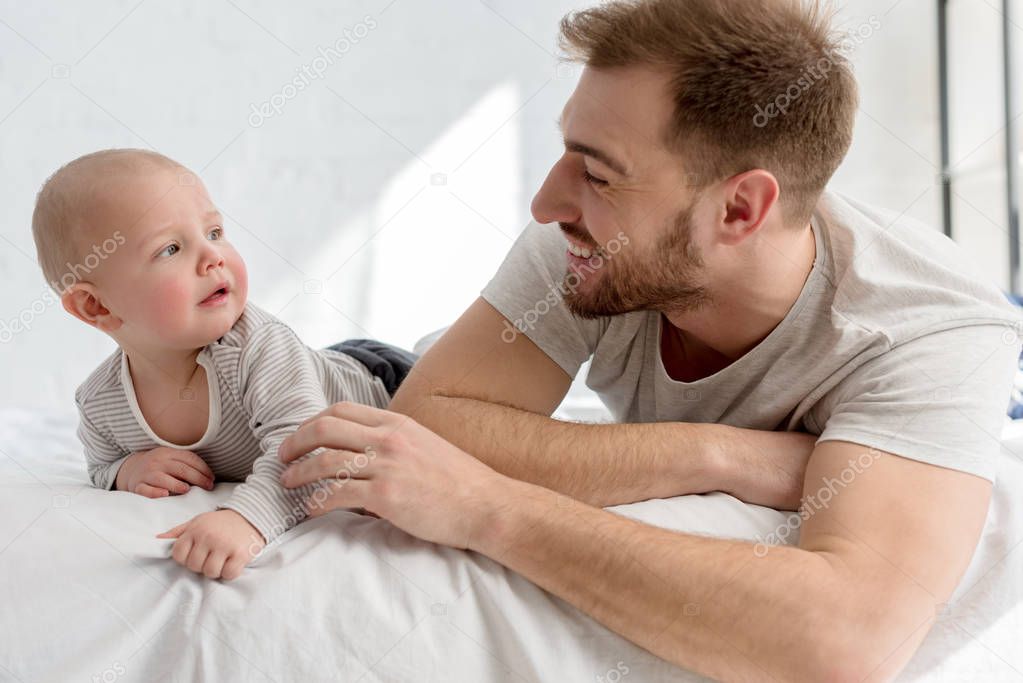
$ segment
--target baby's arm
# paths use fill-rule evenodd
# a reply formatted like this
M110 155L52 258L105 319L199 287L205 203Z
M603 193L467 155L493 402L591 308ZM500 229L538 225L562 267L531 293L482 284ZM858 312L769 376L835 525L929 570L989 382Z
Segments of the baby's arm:
M239 388L243 405L249 416L249 425L260 442L260 454L253 464L253 470L244 483L237 486L228 500L218 507L235 510L247 519L263 536L267 543L297 524L307 515L304 501L316 491L316 485L309 485L296 489L285 489L280 482L280 475L285 466L278 458L279 444L306 420L323 410L327 404L324 390L310 351L290 328L280 323L271 323L261 327L255 332L243 351L239 363Z
M76 405L78 409L80 418L77 433L79 439L83 445L90 479L95 487L109 490L114 488L117 475L121 466L132 454L123 450L95 424L88 414L80 396L76 396Z
M116 475L116 488L153 498L189 492L190 485L196 485L208 490L213 490L214 474L208 464L194 452L160 446L148 451L136 452L125 458Z
M84 447L89 477L95 487L127 491L153 498L188 492L190 483L212 490L214 474L208 465L196 454L188 451L159 447L146 451L127 453L102 431L89 416L81 400L77 400L80 417L78 436Z

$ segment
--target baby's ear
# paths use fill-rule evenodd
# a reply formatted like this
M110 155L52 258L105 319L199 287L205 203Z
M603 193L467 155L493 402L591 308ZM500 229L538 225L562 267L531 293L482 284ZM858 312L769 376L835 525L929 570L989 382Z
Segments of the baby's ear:
M87 282L77 282L64 291L61 297L61 303L67 312L89 325L108 333L112 332L121 327L122 321L104 306L94 285Z

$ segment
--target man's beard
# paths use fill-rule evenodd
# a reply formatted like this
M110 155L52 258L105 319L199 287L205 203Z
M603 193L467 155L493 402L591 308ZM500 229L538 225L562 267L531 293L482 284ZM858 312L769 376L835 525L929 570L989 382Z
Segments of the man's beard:
M711 300L706 288L699 284L696 276L704 264L692 239L693 204L676 215L671 229L658 240L652 255L647 258L628 252L628 246L622 247L616 255L603 256L603 266L591 272L568 271L562 285L565 304L572 313L586 319L617 315L639 310L652 310L682 312L695 310L707 304ZM581 291L578 287L580 281L595 277L599 270L605 271L591 286L590 291Z

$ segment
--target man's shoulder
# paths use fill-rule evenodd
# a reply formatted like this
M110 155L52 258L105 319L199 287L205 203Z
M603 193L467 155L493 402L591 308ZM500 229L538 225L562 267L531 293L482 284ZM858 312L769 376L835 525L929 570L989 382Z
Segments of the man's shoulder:
M974 325L1017 325L1021 319L1018 311L990 278L971 264L969 254L938 230L902 213L868 204L834 192L827 192L818 206L816 220L820 221L826 244L826 270L832 289L831 307L834 314L864 329L883 334L895 345L937 330Z

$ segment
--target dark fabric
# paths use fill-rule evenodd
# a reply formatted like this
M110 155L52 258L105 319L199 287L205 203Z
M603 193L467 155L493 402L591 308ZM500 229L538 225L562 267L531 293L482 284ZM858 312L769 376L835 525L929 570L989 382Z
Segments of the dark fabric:
M388 393L393 396L418 358L416 354L394 346L373 339L351 339L333 345L326 348L344 353L365 365L370 372L382 381Z

